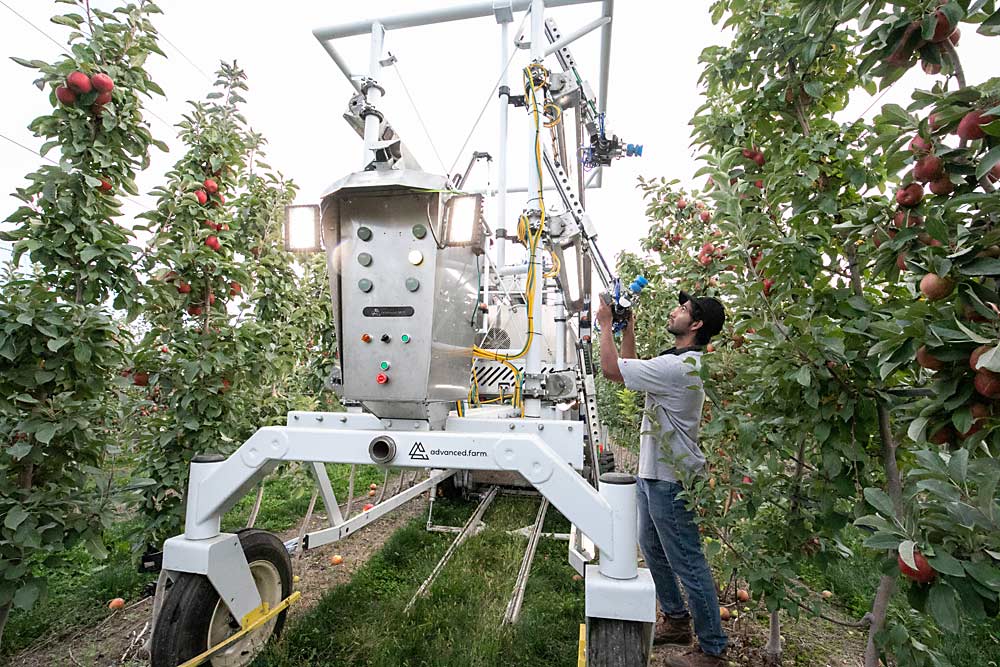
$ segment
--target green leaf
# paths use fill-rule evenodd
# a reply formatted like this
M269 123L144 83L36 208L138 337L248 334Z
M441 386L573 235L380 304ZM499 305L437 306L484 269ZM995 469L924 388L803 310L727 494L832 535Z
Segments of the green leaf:
M102 254L102 249L92 245L85 248L80 254L80 258L83 263L88 263L95 258Z
M907 433L908 437L915 442L921 441L924 437L924 433L929 421L929 417L918 417L911 422L908 428Z
M900 557L906 565L916 570L917 568L914 556L915 542L911 540L905 540L899 544L897 550Z
M802 366L795 375L796 381L801 385L808 388L811 384L811 374L809 366Z
M803 88L809 96L815 99L822 96L824 87L822 82L816 81L811 81L804 84Z
M47 341L47 345L48 349L54 352L58 352L62 347L69 343L69 338L55 338Z
M991 275L996 275L1000 274L1000 259L992 258L980 258L968 264L959 267L958 271L964 275L974 276Z
M892 502L888 495L880 489L869 487L864 489L864 495L867 502L877 509L881 513L885 516L891 518L895 517L895 510Z
M955 590L945 582L937 582L931 590L928 599L928 609L931 615L940 627L951 633L958 632L960 625L957 604L957 596Z
M32 449L32 444L25 442L20 443L12 446L6 450L7 454L16 460L19 460L26 456Z
M21 506L14 506L8 513L4 521L4 526L12 530L16 529L28 516L28 512Z
M982 585L995 592L1000 592L1000 567L994 566L984 562L976 563L967 561L962 563L967 573Z
M991 168L1000 162L1000 146L995 146L984 156L977 168L976 173L977 180L982 179Z
M938 555L931 557L927 557L928 561L935 570L943 574L956 577L965 577L965 573L961 562L946 552L942 551Z
M92 354L92 350L90 345L81 342L73 348L74 357L78 363L85 364L90 361Z
M965 483L969 454L968 450L962 449L953 454L949 462L948 467L952 478L961 483Z
M35 437L38 441L44 444L49 444L58 429L58 425L50 422L51 423L46 423L36 430Z
M30 609L38 599L44 589L44 581L39 579L31 579L19 588L13 599L14 606L19 609L26 610Z

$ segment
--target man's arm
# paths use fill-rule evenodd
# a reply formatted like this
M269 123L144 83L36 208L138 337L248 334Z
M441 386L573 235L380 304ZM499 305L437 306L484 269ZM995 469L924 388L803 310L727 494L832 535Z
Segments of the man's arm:
M634 326L635 322L634 313L630 318L626 328L623 331L621 347L621 357L627 359L636 359L635 334Z
M602 373L606 379L619 383L625 383L618 365L619 356L612 329L612 315L610 307L601 300L596 316L597 321L600 326L600 361Z

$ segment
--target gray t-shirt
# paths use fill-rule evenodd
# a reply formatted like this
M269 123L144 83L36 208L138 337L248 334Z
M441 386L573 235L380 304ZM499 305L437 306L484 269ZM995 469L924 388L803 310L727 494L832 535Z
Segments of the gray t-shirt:
M696 350L685 350L678 353L670 351L648 360L619 358L619 367L626 387L632 390L646 392L645 407L640 438L638 477L668 481L678 481L677 469L693 473L704 472L705 458L698 445L698 433L705 396L702 381L699 375L701 352Z

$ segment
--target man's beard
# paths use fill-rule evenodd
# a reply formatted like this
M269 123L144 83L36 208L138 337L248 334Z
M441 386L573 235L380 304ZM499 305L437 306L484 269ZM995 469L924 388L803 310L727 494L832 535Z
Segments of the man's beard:
M668 323L668 332L676 336L680 336L688 332L685 329L677 327L674 323Z

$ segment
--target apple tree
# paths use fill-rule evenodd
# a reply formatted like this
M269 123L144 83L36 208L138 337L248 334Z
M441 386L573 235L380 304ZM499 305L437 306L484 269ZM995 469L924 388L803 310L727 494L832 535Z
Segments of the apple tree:
M126 349L126 335L112 320L110 305L134 315L138 307L136 278L132 268L137 249L130 244L131 231L116 221L121 215L122 195L136 194L135 175L148 164L151 146L166 147L153 138L143 115L143 96L162 93L143 68L148 55L161 54L151 16L159 12L155 4L142 0L109 12L89 8L89 3L67 1L74 9L52 20L71 29L68 53L52 63L14 58L17 63L40 72L36 85L49 96L53 111L34 120L28 127L43 140L42 155L55 152L58 158L26 176L27 183L14 193L23 204L6 220L15 226L1 236L14 243L14 255L0 291L0 500L0 633L11 607L29 608L46 592L39 566L57 566L70 547L81 542L98 558L106 554L101 535L110 520L110 480L100 466L114 445L106 430L115 371L121 365ZM17 268L23 256L32 262L30 273Z
M902 573L912 606L927 613L941 632L956 632L962 616L974 619L997 613L997 438L992 429L997 315L995 224L1000 203L990 179L999 158L996 87L992 81L966 86L955 44L962 21L994 35L1000 21L992 2L717 2L712 4L713 18L735 31L730 46L706 48L702 55L705 101L694 120L695 143L702 148L706 193L686 193L664 179L641 181L652 223L644 247L660 259L654 266L621 266L623 271L642 270L654 285L638 325L661 326L679 287L719 295L729 306L731 330L717 354L706 357L711 404L703 434L713 451L713 474L692 492L718 499L705 527L771 610L822 612L793 574L795 561L852 557L843 532L852 523L867 531L866 547L885 554L886 570L868 615L854 624L870 626L865 665L877 665L880 653L914 666L940 660L931 647L939 631L888 605ZM929 90L915 90L909 109L887 104L873 121L840 117L852 92L884 90L920 58L928 65ZM768 653L780 655L776 630Z

